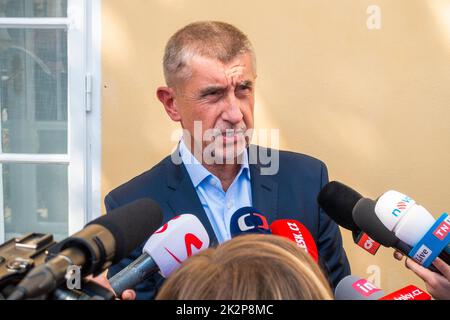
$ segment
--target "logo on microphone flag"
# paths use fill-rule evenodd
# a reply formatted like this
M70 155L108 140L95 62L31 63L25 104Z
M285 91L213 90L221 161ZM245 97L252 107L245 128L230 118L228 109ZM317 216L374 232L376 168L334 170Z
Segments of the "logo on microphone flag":
M429 294L413 285L410 285L402 289L396 291L379 299L380 300L431 300L431 296Z
M269 228L268 223L266 219L263 215L256 213L248 213L238 218L238 225L241 232L244 232L249 230L258 228L261 229L268 230ZM247 223L250 222L250 224Z
M427 268L431 265L432 261L443 251L447 248L450 242L449 229L449 225L450 219L447 213L444 213L437 219L433 225L428 231L415 245L407 255L412 258L417 262Z
M437 227L433 233L433 235L437 237L438 239L442 241L446 238L449 233L450 229L450 216L447 216L443 222Z
M187 257L191 257L192 255L192 246L194 246L198 251L202 248L203 244L203 242L193 234L189 233L185 235L185 243L187 255ZM169 254L174 258L174 260L180 264L184 261L181 260L174 254L168 249L164 247Z
M357 242L358 247L359 246L369 253L373 255L375 255L380 247L381 245L377 242L369 237L366 233L362 233Z
M407 196L404 196L403 199L396 204L396 209L395 207L392 211L392 216L393 214L396 218L403 211L407 209L409 204L411 203L412 199Z
M278 235L289 239L295 242L299 248L303 249L306 252L317 262L319 261L319 256L317 248L315 241L313 237L306 227L298 221L294 220L284 219L273 221L270 227L272 234Z
M193 255L208 248L210 243L209 236L206 230L198 218L191 214L183 214L171 220L154 233L144 247L144 252L150 255L158 266L162 275L166 277L179 267L181 263Z
M382 290L376 287L376 286L369 282L365 279L360 279L352 284L353 289L365 297L368 297L378 292Z

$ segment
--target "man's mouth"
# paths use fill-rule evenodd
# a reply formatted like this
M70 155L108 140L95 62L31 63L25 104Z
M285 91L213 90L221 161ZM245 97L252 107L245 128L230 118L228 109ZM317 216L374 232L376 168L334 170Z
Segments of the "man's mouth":
M220 131L215 137L215 139L220 138L224 144L235 143L240 139L242 139L244 137L244 133L245 131L241 129L236 130L228 129L230 130Z

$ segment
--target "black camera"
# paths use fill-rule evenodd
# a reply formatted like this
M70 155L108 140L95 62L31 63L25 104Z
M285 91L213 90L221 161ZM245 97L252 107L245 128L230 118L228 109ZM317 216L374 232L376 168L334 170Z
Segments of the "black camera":
M4 296L8 294L11 289L25 276L30 269L38 265L45 263L46 255L47 250L56 243L51 234L31 233L19 238L14 238L0 245L0 294Z
M29 270L44 263L57 252L61 243L57 243L53 240L53 236L48 234L35 233L31 233L19 238L12 239L0 245L0 300L3 300L11 294L17 284L22 280ZM114 299L114 294L110 291L94 282L86 279L81 279L83 290L72 290L62 287L58 288L51 295L44 297L40 299L67 300L110 300Z

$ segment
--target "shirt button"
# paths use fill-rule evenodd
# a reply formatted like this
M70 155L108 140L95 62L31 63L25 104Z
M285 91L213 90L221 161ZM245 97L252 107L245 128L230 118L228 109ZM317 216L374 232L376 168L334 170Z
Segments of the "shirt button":
M227 209L229 209L233 206L233 202L231 201L230 200L227 204Z
M217 183L216 180L212 180L211 183L213 186L216 186Z

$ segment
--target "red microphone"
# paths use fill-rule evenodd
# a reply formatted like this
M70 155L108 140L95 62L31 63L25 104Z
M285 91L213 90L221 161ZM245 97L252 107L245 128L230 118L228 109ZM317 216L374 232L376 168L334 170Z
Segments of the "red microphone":
M431 296L427 293L424 291L413 285L408 285L410 286L405 287L385 296L379 299L380 300L431 300Z
M295 220L284 219L275 221L269 226L272 234L281 236L289 239L295 242L297 245L299 247L306 251L318 263L318 250L315 242L311 234L305 226L299 222Z

